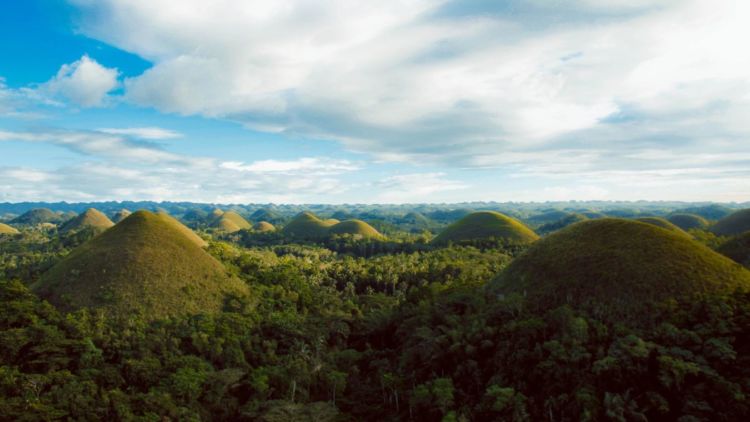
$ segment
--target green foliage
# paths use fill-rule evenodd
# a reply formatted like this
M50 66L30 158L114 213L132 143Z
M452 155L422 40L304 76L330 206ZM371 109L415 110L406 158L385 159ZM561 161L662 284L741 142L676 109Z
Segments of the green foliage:
M92 230L98 234L115 225L108 217L99 211L93 208L89 208L84 212L73 218L60 226L60 227L58 232L68 234L82 230Z
M675 214L670 214L667 218L669 222L686 231L693 229L704 229L708 227L709 223L706 219L700 216L695 214L683 213L673 213Z
M730 239L722 244L717 249L718 252L743 265L747 268L750 268L750 231L749 231Z
M710 227L710 230L715 234L722 236L733 236L741 234L750 230L750 209L744 209L735 212L723 218Z
M481 239L492 239L505 240L513 243L524 244L530 243L538 239L538 236L530 229L518 221L499 213L490 211L473 212L442 231L438 236L433 239L432 243L436 245L445 245L451 243L460 243L466 241L471 241Z

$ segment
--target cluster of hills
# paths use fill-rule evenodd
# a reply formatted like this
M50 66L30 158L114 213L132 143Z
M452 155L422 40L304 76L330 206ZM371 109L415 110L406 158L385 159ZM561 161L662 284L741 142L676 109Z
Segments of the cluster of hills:
M282 228L282 233L292 238L301 239L318 240L328 238L335 235L349 235L371 239L382 239L383 235L367 223L361 220L353 219L342 221L333 218L323 220L312 213L306 211L299 214Z

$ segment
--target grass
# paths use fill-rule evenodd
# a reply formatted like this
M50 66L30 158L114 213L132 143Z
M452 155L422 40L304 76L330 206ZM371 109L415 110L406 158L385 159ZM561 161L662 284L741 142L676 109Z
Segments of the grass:
M691 237L688 233L676 225L665 219L660 217L642 217L635 220L644 223L653 225L684 236Z
M282 229L283 233L291 237L305 239L320 239L328 237L328 228L336 223L328 223L322 220L312 213L306 211L299 214Z
M330 235L342 235L347 234L367 238L382 239L383 235L370 225L362 220L355 219L351 219L336 224L330 227L328 231Z
M17 234L20 232L16 229L6 224L2 223L0 223L0 235L11 234Z
M170 224L183 234L186 238L190 239L192 243L202 248L208 246L207 242L190 229L184 225L179 221L165 212L161 211L155 214L155 215L166 222Z
M233 211L227 211L217 215L212 223L212 227L217 228L228 233L232 233L244 229L248 229L252 227L252 225L240 215Z
M440 245L448 244L449 242L458 243L458 242L492 238L505 240L511 243L526 244L536 241L539 236L522 223L512 218L500 213L492 211L481 211L471 213L444 229L432 242L433 244Z
M140 311L147 319L157 319L179 315L220 311L227 293L242 295L247 294L247 287L240 281L229 276L223 266L205 251L170 217L145 211L138 211L115 226L77 248L53 267L32 287L38 294L65 311L84 307L103 308L115 314L127 314Z
M122 209L114 214L111 219L115 224L118 223L128 217L131 213L132 212L126 209Z
M748 231L727 241L718 248L716 251L743 265L747 268L750 268L750 231Z
M526 302L531 309L546 310L567 304L587 312L597 319L613 322L651 323L655 310L675 301L680 302L704 295L717 293L728 294L738 289L747 290L750 286L750 272L731 260L684 236L649 224L625 219L607 218L580 222L559 231L535 243L523 254L514 260L490 285L490 291L503 295L517 293L527 297Z
M61 217L49 209L45 208L39 208L30 210L11 221L10 223L26 225L35 225L43 223L60 223Z
M676 213L668 216L668 221L675 225L684 230L697 229L702 229L706 228L709 224L708 220L696 214L684 213Z
M271 223L264 221L263 221L256 223L253 227L255 231L263 233L268 232L272 232L276 230L276 229Z
M713 225L710 229L713 233L723 236L734 236L745 232L750 231L750 209L744 209L735 212L723 218Z
M92 229L96 232L102 232L111 227L115 224L104 214L94 208L90 208L63 224L60 228L60 233L68 233L78 231L84 229Z

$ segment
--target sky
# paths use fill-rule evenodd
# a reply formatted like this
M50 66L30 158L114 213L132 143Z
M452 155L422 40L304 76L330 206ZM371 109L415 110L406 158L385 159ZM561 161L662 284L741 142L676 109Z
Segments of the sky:
M474 201L654 200L742 202L750 200L750 25L750 2L727 0L383 0L374 2L295 0L262 1L204 0L8 0L0 5L0 202L47 201L154 200L224 203L431 203Z

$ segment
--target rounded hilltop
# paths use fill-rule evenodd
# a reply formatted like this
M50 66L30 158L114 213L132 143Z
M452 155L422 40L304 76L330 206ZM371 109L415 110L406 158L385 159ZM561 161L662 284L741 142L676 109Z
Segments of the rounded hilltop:
M723 218L714 224L710 229L715 234L722 236L735 236L750 230L750 209L744 209L735 212Z
M700 216L695 214L685 213L676 213L668 216L668 221L680 228L684 230L697 229L703 229L708 227L709 223L706 219Z
M654 322L649 320L659 308L674 301L683 302L708 294L730 294L737 289L746 290L750 287L750 273L735 262L684 236L649 224L626 219L607 218L580 222L559 231L535 243L523 254L514 260L489 286L489 291L503 296L515 293L526 297L526 305L535 310L547 310L564 305L570 305L604 321L643 324Z
M457 243L483 239L495 239L517 244L527 244L535 241L540 237L521 222L498 212L490 211L479 211L467 215L444 229L431 243L438 245L444 245L452 242Z
M321 239L327 237L328 233L328 228L337 223L327 220L325 221L319 218L314 214L308 211L304 211L295 216L288 224L283 227L282 232L285 235L296 238L307 239Z
M97 233L102 232L115 225L106 215L94 208L90 208L60 226L60 233L69 233L87 229L92 230Z
M63 310L72 310L85 307L101 308L118 315L141 313L148 319L157 319L186 314L219 312L222 308L226 294L247 295L247 288L242 282L229 276L223 266L199 246L186 232L187 228L166 214L155 214L148 211L137 211L115 226L77 248L54 266L32 287L39 295Z
M691 237L689 234L679 227L667 220L663 218L659 217L640 217L635 220L644 223L653 225L683 236Z
M253 226L240 215L233 211L226 211L216 216L211 224L212 227L225 232L232 233L245 229L249 229Z
M355 219L351 219L335 224L329 228L329 235L350 235L358 237L376 239L382 239L383 235L370 225L362 220Z
M132 212L126 209L122 209L113 214L111 220L116 224L128 217L131 213Z
M260 221L253 226L253 228L256 232L265 233L269 232L273 232L277 229L270 223L265 221Z
M729 240L717 248L717 252L718 252L743 265L748 268L750 268L750 230Z
M27 225L34 225L46 223L58 223L61 219L60 215L56 214L52 210L45 208L35 208L37 209L32 209L22 214L11 221L12 224Z

